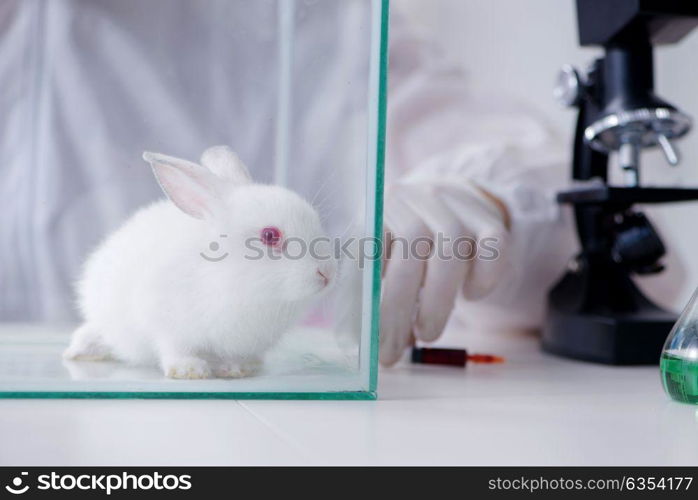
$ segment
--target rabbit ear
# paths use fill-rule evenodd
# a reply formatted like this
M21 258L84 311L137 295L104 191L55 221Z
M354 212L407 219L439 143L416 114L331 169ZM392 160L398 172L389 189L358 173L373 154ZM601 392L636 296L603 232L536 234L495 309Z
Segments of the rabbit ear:
M175 205L186 214L199 219L211 217L219 200L219 195L221 191L221 181L207 169L199 165L189 161L156 153L144 152L143 159L149 163L153 169L154 174L164 192Z
M236 153L227 146L222 145L211 147L204 151L201 157L201 164L207 168L218 177L230 182L235 185L248 184L252 182L250 174L246 166L240 159Z

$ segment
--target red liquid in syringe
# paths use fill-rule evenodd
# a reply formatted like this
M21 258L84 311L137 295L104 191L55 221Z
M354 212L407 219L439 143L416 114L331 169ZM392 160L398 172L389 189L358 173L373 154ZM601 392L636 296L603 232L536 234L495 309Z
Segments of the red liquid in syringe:
M454 366L465 367L468 362L479 363L501 363L505 361L503 357L487 354L478 354L480 353L468 354L467 350L461 349L435 348L423 348L413 347L411 357L412 363L421 364L430 364Z

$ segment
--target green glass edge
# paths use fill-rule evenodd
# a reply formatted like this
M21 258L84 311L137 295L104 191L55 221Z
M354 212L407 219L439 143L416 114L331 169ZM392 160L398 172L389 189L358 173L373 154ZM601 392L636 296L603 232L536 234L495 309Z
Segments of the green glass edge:
M0 392L0 399L193 399L242 399L309 400L377 400L379 336L379 323L381 276L381 259L376 259L373 269L372 310L369 382L369 391L328 392L270 392L266 393L248 392L116 392L89 392L85 391L75 392L38 392L22 391ZM387 97L389 22L389 0L381 0L381 33L379 63L379 82L376 168L374 237L378 244L378 255L382 254L383 199Z
M219 399L242 400L264 399L287 400L376 400L376 393L372 391L322 392L291 392L285 393L239 392L107 392L0 392L0 399L178 399L187 399L191 400L202 399Z
M389 33L389 0L382 0L381 9L381 31L379 73L378 130L376 162L376 197L375 201L376 205L374 227L374 237L378 244L378 255L382 255L384 174L387 108L388 57ZM373 272L373 283L371 337L370 354L371 352L369 383L369 392L375 394L377 389L378 375L379 329L381 274L382 259L378 258L374 263Z

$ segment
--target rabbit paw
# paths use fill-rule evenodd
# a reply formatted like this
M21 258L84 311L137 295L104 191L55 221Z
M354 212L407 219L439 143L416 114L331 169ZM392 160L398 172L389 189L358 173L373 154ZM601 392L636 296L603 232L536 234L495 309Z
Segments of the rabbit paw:
M63 354L63 358L67 360L82 361L99 361L112 359L110 350L102 340L97 330L89 325L84 324L73 333L69 347L64 350Z
M225 362L221 363L215 367L214 372L215 375L220 378L241 378L253 375L258 371L261 365L259 361L255 361L251 362Z
M191 357L193 358L181 358L168 361L164 363L164 372L166 377L174 379L205 379L211 377L211 371L206 361L201 359Z

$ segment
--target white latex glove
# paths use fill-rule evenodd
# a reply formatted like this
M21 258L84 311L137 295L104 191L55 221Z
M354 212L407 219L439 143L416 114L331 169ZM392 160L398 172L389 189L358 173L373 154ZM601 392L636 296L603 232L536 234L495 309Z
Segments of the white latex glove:
M445 327L459 292L472 301L485 296L499 283L507 267L507 249L509 245L509 225L507 207L499 200L483 189L461 177L450 178L446 176L426 181L422 178L411 179L407 177L386 189L385 210L385 254L380 326L380 362L386 366L395 363L415 338L422 341L434 341L440 336ZM427 258L409 253L405 259L404 241L411 242L424 237L436 243L439 233L452 241L460 237L466 237L482 243L485 238L492 238L488 246L496 248L499 255L496 259L485 260L479 257L468 259L454 257L452 244L442 245L442 257L433 252ZM494 252L483 250L481 254L491 256Z

